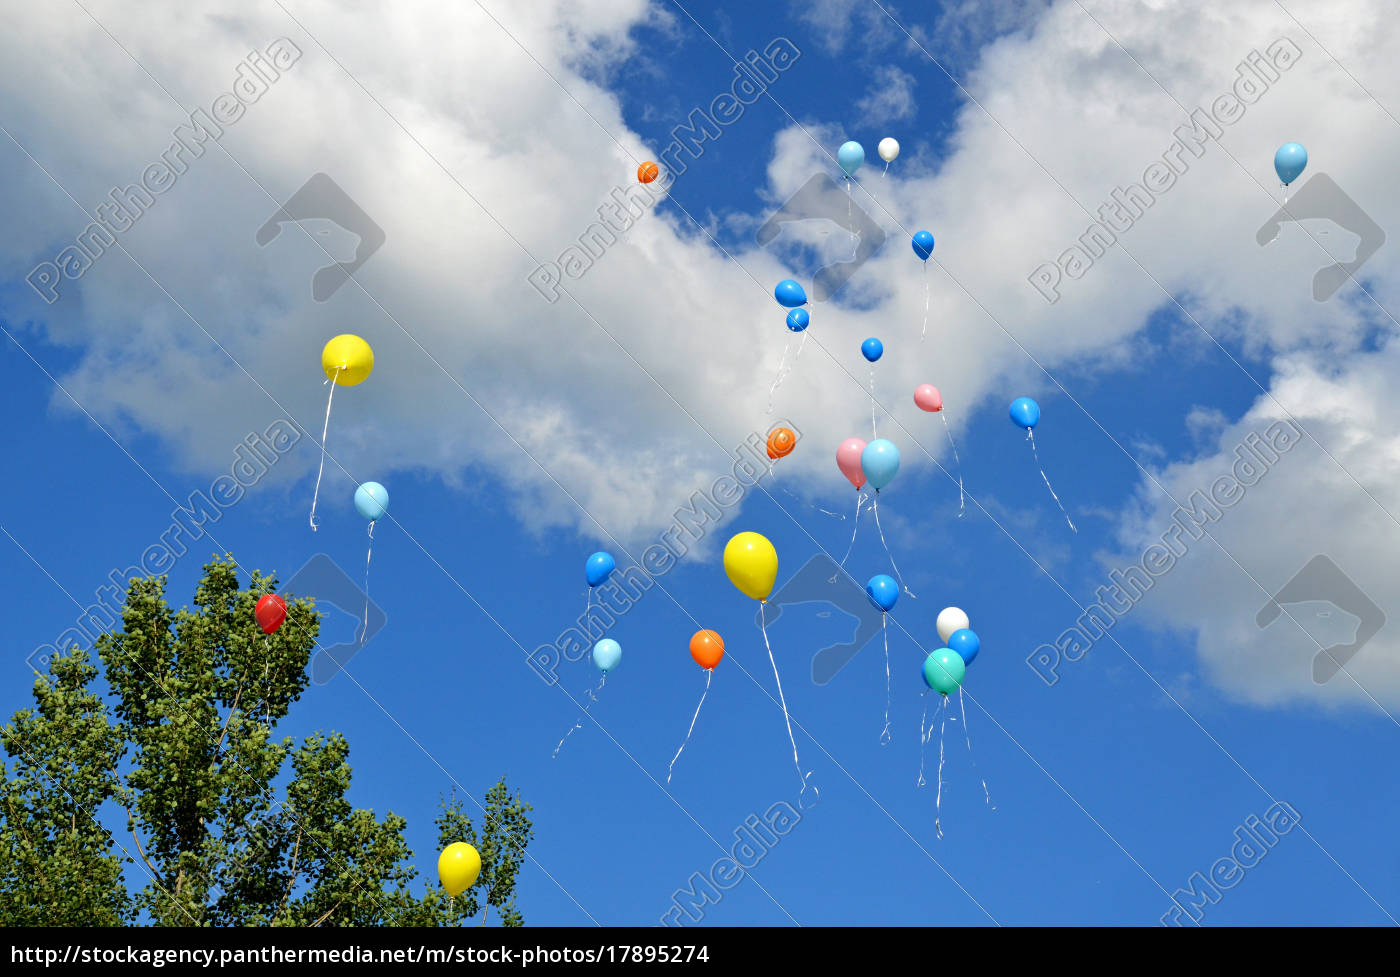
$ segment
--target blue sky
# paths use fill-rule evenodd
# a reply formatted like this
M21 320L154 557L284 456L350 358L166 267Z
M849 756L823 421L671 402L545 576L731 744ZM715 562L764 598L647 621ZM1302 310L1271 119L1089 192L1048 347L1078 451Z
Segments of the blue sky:
M1087 219L1056 202L1063 173L1080 201L1099 201L1161 153L1179 119L1126 117L1147 86L1121 52L1085 49L1117 37L1192 106L1230 88L1237 59L1293 26L1271 4L1210 47L1194 27L1105 4L1101 26L1070 5L978 17L893 11L929 54L869 4L824 5L833 32L781 5L639 5L567 33L495 12L571 89L510 85L541 70L505 38L493 41L501 88L473 88L416 23L388 42L394 57L337 45L360 29L313 5L297 9L314 42L273 5L230 23L182 18L176 28L218 48L208 81L177 51L145 39L133 50L187 105L206 104L244 50L293 36L306 58L209 157L130 236L131 253L179 304L119 252L49 307L23 279L87 222L30 156L86 206L133 176L181 116L100 30L35 19L34 29L100 55L98 74L137 93L125 128L95 109L115 88L56 93L14 68L20 98L0 111L7 196L31 217L0 262L1 380L10 441L0 573L13 613L4 714L29 703L29 650L55 639L111 571L130 565L169 526L173 505L229 469L238 439L289 412L308 434L170 572L169 600L187 605L204 556L217 550L285 579L322 551L359 579L366 539L350 500L356 480L386 484L394 521L377 529L370 590L389 622L339 678L309 690L281 731L342 730L352 743L354 804L407 816L419 866L432 873L437 798L457 785L478 796L503 773L533 806L537 836L518 896L528 923L654 924L728 850L745 818L797 800L798 782L754 608L724 577L718 551L734 531L763 532L780 553L779 584L821 549L840 558L850 533L851 492L830 461L837 442L869 431L861 337L880 335L880 432L900 444L906 467L880 498L885 536L911 590L891 615L893 742L881 747L885 671L877 638L826 687L810 682L811 654L848 637L854 621L814 606L790 608L770 631L802 760L822 798L705 917L706 925L1156 923L1188 878L1230 853L1238 826L1286 801L1302 820L1204 914L1203 924L1394 923L1400 900L1388 814L1400 797L1386 757L1396 738L1393 639L1383 630L1343 692L1307 678L1317 643L1297 620L1258 633L1253 614L1312 554L1327 551L1386 610L1396 451L1384 393L1396 267L1385 253L1330 304L1307 296L1315 255L1232 252L1215 242L1253 231L1275 206L1230 161L1237 156L1270 190L1272 150L1296 134L1382 225L1400 202L1368 162L1394 148L1396 90L1320 24L1301 62L1311 85L1261 104L1215 153L1052 310L1025 281L1034 266L1080 235ZM746 432L768 428L767 390L788 335L768 290L778 277L812 278L811 255L757 249L752 230L848 137L873 148L887 134L904 147L883 187L875 162L861 173L891 238L834 302L814 305L811 341L775 400L804 436L767 491L754 493L611 630L624 655L584 728L550 759L597 674L587 662L561 665L559 688L542 683L522 654L566 629L583 607L583 560L601 546L634 563ZM543 303L501 223L538 259L557 254L636 167L615 141L654 159L691 109L729 87L733 65L686 13L736 55L787 36L803 55L678 181L671 194L579 287L576 302ZM1315 432L1250 493L1145 600L1050 688L1025 661L1078 617L1111 568L1135 561L1170 522L1172 503L1228 469L1234 442L1285 412ZM322 165L387 229L386 251L325 305L314 306L306 283L322 262L307 244L269 256L251 241L270 208L257 191L287 195ZM964 607L983 645L965 680L975 771L957 725L948 724L939 840L934 829L938 734L919 789L920 664L945 605ZM348 329L376 344L376 374L337 395L316 535L306 527L324 394L316 356L326 337ZM1053 104L1073 138L1061 156L1014 97L1059 70L1093 97ZM686 646L697 625L722 633L728 650L670 787L665 773L705 683ZM959 520L957 488L920 449L950 466L941 423L907 403L917 381L944 388L971 502ZM1040 400L1039 457L1080 531L1065 527L1005 406L1020 394ZM930 337L921 344L922 281L902 228L927 226L939 241ZM1352 99L1343 136L1371 124L1366 164L1328 155L1327 98ZM891 569L867 513L847 567L858 581ZM1200 65L1164 62L1152 37L1170 30L1193 42ZM93 125L59 133L46 102L91 109ZM353 618L327 619L322 643L349 639ZM258 381L230 366L204 332L214 334ZM521 145L472 141L516 126ZM1355 65L1370 101L1324 51ZM381 106L335 68L333 51ZM114 6L93 12L121 37ZM106 166L79 148L113 147ZM1249 201L1222 213L1215 193ZM363 160L327 152L364 143Z

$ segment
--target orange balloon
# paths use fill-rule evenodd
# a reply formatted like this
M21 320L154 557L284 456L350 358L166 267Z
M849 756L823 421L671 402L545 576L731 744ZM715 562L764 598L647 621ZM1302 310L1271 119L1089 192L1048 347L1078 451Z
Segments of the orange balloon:
M794 450L796 441L796 435L791 429L784 427L778 427L771 431L767 439L767 453L770 459L778 459L786 456Z
M659 169L656 163L651 161L647 161L638 166L637 175L640 182L646 184L654 181L659 175Z
M690 652L694 660L704 669L714 669L720 662L724 653L723 641L719 634L710 630L701 630L696 632L690 641Z

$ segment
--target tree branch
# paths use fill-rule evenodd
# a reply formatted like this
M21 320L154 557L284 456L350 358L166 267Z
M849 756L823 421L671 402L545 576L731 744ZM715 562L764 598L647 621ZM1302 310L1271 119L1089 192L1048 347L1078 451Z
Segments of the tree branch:
M249 669L252 665L247 665L239 681L237 691L228 716L224 722L220 737L213 752L217 755L227 734L230 724L239 704Z
M146 854L140 841L138 832L136 831L135 820L131 813L130 808L124 804L124 808L131 823L131 833L139 854L151 875L152 881L159 886L159 874L151 864Z
M298 831L294 844L294 849L291 864L291 873L286 891L279 911L279 915L284 914L286 910L297 876L297 865L299 853L299 846L302 835L302 830L299 826Z

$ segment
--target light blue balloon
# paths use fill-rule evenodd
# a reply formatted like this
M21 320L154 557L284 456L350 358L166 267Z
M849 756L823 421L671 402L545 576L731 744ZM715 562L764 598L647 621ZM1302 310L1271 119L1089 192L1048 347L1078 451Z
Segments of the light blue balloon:
M589 587L596 587L605 582L616 567L615 559L607 552L599 551L589 557L585 566L586 579Z
M861 144L855 141L848 141L839 148L837 155L838 164L849 179L856 172L865 161L865 152Z
M980 646L980 640L974 631L968 629L958 629L951 634L947 642L947 647L956 652L962 658L965 665L970 665L977 656Z
M884 348L882 343L878 338L872 337L867 339L862 343L861 350L863 355L868 361L872 363L879 360L883 353Z
M616 668L620 661L622 653L620 646L614 639L605 638L598 641L592 649L592 656L595 666L605 674Z
M885 613L892 610L896 603L899 595L899 586L896 580L888 575L880 574L871 578L866 587L866 591L873 604Z
M927 261L934 249L935 243L933 235L924 229L913 234L912 243L913 250L921 260Z
M368 521L374 522L386 515L389 502L389 496L386 489L379 483L371 481L361 484L357 489L354 495L354 505L359 514Z
M783 280L775 287L774 294L779 304L787 308L795 308L806 304L807 298L804 290L800 284L793 280Z
M1300 144L1293 141L1280 147L1276 153L1274 163L1277 174L1285 187L1297 179L1305 169L1308 159L1306 149Z
M1030 430L1038 424L1041 414L1039 406L1032 398L1022 397L1012 401L1009 410L1010 419L1023 429Z
M805 309L799 308L795 308L788 312L786 319L786 324L789 329L794 332L802 332L807 328L810 322L810 315Z
M900 461L899 452L895 445L887 439L877 439L868 443L862 453L861 466L868 483L877 491L881 490L889 484L898 472Z

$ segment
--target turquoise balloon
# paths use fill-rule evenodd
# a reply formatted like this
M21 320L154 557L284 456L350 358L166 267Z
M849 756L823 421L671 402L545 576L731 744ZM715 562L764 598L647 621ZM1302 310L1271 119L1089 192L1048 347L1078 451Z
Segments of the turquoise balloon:
M894 444L886 439L877 439L868 443L861 455L861 468L869 484L878 491L886 487L893 479L899 470L900 458L898 450Z
M620 662L622 653L619 645L614 639L605 638L598 641L592 649L592 655L595 666L605 674L616 668Z
M379 483L371 481L361 484L357 489L354 495L354 505L360 516L371 522L376 521L386 515L389 502L389 496L387 490Z
M837 155L838 164L849 179L865 162L865 152L860 143L853 141L848 141L839 148Z
M947 647L928 655L923 667L923 677L928 687L942 694L946 695L959 688L965 675L965 663L957 653Z
M1282 146L1277 150L1274 163L1277 174L1284 185L1288 186L1301 175L1307 164L1308 158L1306 150L1300 143L1291 142Z

